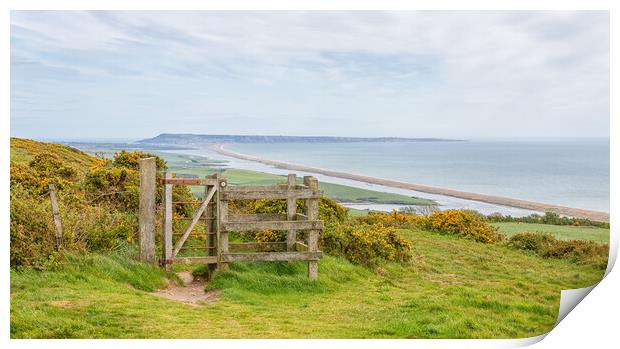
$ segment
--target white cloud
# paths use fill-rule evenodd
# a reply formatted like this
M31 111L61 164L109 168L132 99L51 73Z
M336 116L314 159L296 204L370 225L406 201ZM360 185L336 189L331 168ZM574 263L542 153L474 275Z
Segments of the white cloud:
M36 62L43 68L75 71L83 79L122 79L135 89L146 84L160 84L170 90L171 104L182 104L181 97L208 89L211 99L192 102L192 109L249 116L259 108L264 120L281 115L309 111L318 118L331 113L354 124L349 132L357 134L429 132L433 135L451 135L476 136L489 134L540 135L605 135L609 124L609 13L574 12L210 12L12 12L12 56L15 63L21 60ZM392 130L390 125L366 128L383 110L391 113L382 117L411 124ZM103 85L93 88L99 93L115 94ZM13 85L19 86L39 76L25 77ZM314 129L308 133L333 133L339 131ZM240 105L234 100L247 100L247 105ZM165 120L165 114L151 116ZM66 85L75 85L69 78ZM583 128L586 117L590 122Z

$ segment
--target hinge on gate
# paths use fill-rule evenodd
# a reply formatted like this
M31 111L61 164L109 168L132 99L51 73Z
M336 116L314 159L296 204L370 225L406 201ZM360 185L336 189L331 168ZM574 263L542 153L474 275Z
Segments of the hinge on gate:
M160 259L160 265L163 266L167 265L171 265L173 264L173 260L171 259Z

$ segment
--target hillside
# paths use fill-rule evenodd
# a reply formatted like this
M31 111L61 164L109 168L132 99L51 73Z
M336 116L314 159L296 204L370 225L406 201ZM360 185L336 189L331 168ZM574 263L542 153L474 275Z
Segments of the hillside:
M10 142L10 156L11 162L24 165L31 161L38 155L46 154L55 160L69 165L82 172L87 171L90 167L96 163L98 159L82 151L72 147L60 144L40 142L28 139L11 137Z
M216 297L207 303L186 304L154 296L151 292L167 284L161 269L146 266L118 256L95 256L69 259L60 269L41 273L29 271L11 273L11 338L517 338L539 335L550 330L556 321L561 290L588 286L601 279L602 270L561 260L543 259L499 246L491 246L457 238L415 230L401 230L402 235L413 243L413 262L408 264L388 263L375 270L355 265L342 258L327 256L319 262L319 282L308 282L304 263L235 263L230 272L218 274L210 287L216 289Z
M153 154L121 151L104 161L64 146L12 138L10 225L11 287L11 338L420 338L512 338L534 336L550 330L556 321L560 290L585 287L600 281L605 268L609 246L588 241L558 240L547 234L515 234L508 240L488 223L488 218L468 211L447 210L428 216L372 213L362 217L348 218L345 209L332 200L321 198L318 214L325 223L319 242L325 257L319 261L319 278L313 282L307 278L307 262L232 263L229 271L217 271L210 282L198 288L210 291L208 301L191 303L161 297L173 286L184 288L179 276L137 261L137 230L138 160ZM277 200L260 200L237 203L230 211L236 214L285 213L287 207ZM62 249L57 251L46 183L57 183L64 238ZM231 242L282 241L286 236L270 230L247 234L231 232ZM238 183L272 183L278 176L257 178L255 173L233 172ZM187 187L178 185L172 192L174 201L195 200ZM203 275L204 265L173 264L174 272L191 271L197 276ZM193 213L193 208L178 204L174 216L186 221ZM203 236L188 237L188 248L205 246ZM205 251L191 249L179 256L198 255ZM162 171L167 164L158 157L157 168ZM195 230L204 231L204 226L197 225Z
M290 136L268 135L218 135L196 134L183 134L163 133L155 137L141 140L137 143L152 144L190 144L213 143L293 143L324 142L337 143L360 142L423 142L446 141L455 141L455 140L432 138L410 138L388 137L341 137L319 136Z

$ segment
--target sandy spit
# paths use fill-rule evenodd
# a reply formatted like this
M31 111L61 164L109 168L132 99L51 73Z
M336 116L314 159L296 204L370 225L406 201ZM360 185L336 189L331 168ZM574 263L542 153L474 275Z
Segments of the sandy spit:
M244 160L253 161L283 169L317 173L329 176L347 179L391 187L447 196L476 201L544 212L549 211L573 217L586 218L598 221L603 221L608 222L610 216L608 212L590 210L543 203L532 201L456 190L423 185L399 181L368 176L350 173L293 163L262 158L225 149L223 144L212 144L208 148L222 155L233 157Z

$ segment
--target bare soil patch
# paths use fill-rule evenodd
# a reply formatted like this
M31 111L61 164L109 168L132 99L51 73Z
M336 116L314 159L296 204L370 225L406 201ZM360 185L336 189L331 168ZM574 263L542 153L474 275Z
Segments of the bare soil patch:
M183 281L184 285L179 284L176 280L169 280L167 288L152 293L153 295L164 298L192 305L197 306L201 305L201 304L214 302L217 298L217 291L211 291L205 292L206 281L200 277L194 278L191 272L187 271L175 273Z

